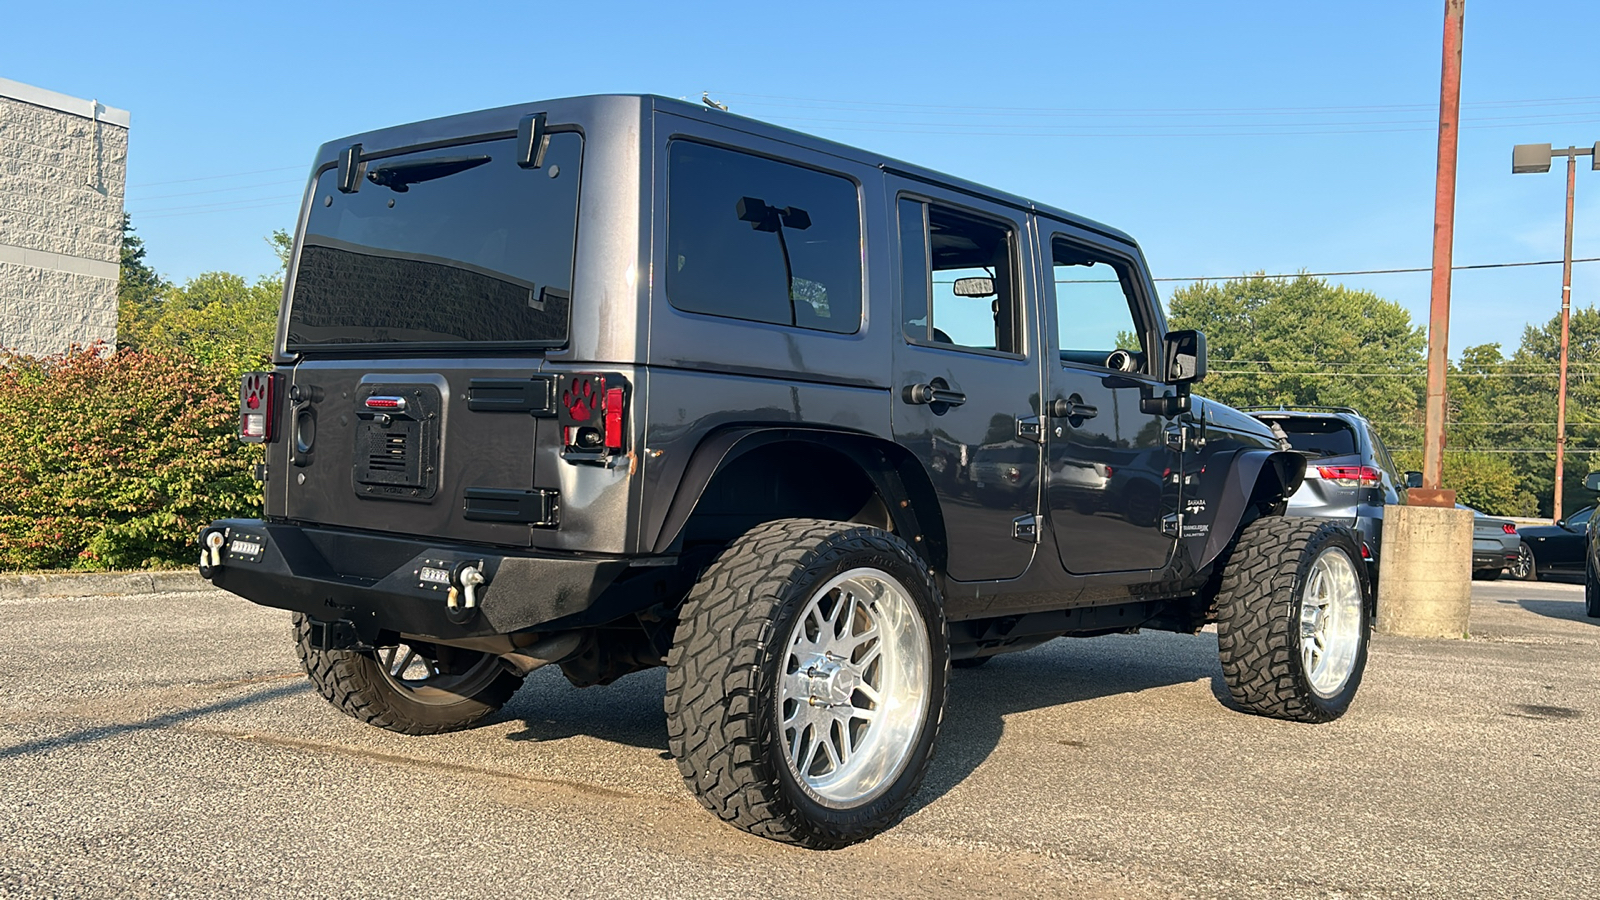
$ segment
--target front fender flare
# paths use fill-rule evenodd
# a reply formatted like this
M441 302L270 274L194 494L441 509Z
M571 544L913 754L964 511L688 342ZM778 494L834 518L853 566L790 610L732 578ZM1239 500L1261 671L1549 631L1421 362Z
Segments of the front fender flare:
M1255 517L1250 515L1253 509L1275 504L1293 494L1303 482L1306 465L1305 458L1298 453L1260 449L1233 451L1229 460L1214 458L1206 462L1208 466L1225 464L1229 467L1219 497L1215 498L1217 509L1201 559L1196 562L1198 567L1209 565L1232 543L1242 526Z

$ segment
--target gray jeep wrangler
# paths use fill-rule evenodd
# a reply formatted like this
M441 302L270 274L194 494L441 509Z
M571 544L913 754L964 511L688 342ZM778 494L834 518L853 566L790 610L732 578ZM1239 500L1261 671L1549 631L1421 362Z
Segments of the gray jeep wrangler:
M739 829L810 848L840 848L893 824L922 782L945 709L949 671L1053 639L1158 629L1189 633L1216 622L1222 667L1235 705L1251 713L1317 723L1343 714L1362 680L1373 601L1356 539L1342 524L1281 516L1306 464L1257 420L1189 393L1207 370L1203 335L1168 330L1138 245L1121 231L1016 196L710 108L648 96L594 96L477 112L355 135L322 146L300 212L271 371L247 375L241 387L241 438L264 443L264 518L215 521L201 532L201 570L217 587L293 614L297 649L312 683L345 714L408 735L463 729L499 709L534 668L555 664L580 687L665 665L668 744L686 782L705 806Z

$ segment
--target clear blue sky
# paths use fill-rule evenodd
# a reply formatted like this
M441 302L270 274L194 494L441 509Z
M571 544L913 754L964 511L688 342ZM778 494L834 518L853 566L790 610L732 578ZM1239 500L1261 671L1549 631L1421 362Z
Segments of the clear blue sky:
M741 113L851 143L1052 203L1123 228L1140 239L1157 277L1415 267L1430 263L1443 0L1326 3L1182 2L669 4L665 3L58 3L9 4L0 76L131 110L128 206L155 268L175 280L218 268L255 276L275 266L263 235L292 225L311 153L323 140L379 126L554 96L617 91L698 98L705 89ZM1600 136L1600 88L1593 53L1600 3L1561 0L1536 5L1467 0L1456 263L1467 264L1560 258L1563 175L1510 175L1513 143L1593 144ZM1450 348L1497 341L1513 349L1526 322L1547 320L1559 310L1559 266L1456 274ZM1579 171L1576 256L1600 256L1600 176L1583 164ZM1428 275L1335 278L1399 301L1427 323ZM1600 300L1600 262L1576 267L1574 304Z

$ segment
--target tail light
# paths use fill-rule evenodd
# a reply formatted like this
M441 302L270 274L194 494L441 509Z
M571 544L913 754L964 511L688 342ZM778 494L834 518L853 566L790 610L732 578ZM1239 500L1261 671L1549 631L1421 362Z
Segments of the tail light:
M239 440L248 443L265 443L273 441L275 436L275 417L276 377L270 372L252 372L244 375L241 382L240 399Z
M1370 547L1366 542L1362 542L1360 550L1363 560L1370 561L1372 558L1372 553Z
M1332 482L1341 487L1377 487L1381 482L1381 474L1371 466L1317 466L1317 470L1321 478Z
M1511 523L1504 523L1502 526L1502 532L1509 535L1513 535L1517 533L1515 525Z
M626 432L627 382L621 375L562 375L559 384L560 405L558 412L566 455L583 459L592 454L601 458L626 449Z

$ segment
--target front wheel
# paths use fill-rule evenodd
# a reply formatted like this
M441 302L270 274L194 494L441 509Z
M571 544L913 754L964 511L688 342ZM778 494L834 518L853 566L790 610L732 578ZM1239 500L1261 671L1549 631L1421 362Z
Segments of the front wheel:
M684 603L668 663L666 706L670 749L684 778L703 805L734 826L763 837L817 849L836 849L878 834L896 820L922 782L943 715L949 670L948 635L936 586L921 559L902 540L880 529L840 522L790 518L758 526L734 542L703 575Z
M1367 656L1370 627L1367 583L1355 534L1346 526L1326 519L1266 517L1243 529L1225 570L1217 600L1219 653L1226 682L1235 703L1246 711L1276 718L1309 722L1327 722L1346 712L1361 682Z
M1517 559L1507 569L1508 574L1514 579L1528 581L1537 580L1537 565L1531 547L1525 542L1519 542Z
M334 707L356 719L381 728L410 735L436 734L467 728L500 709L520 687L522 679L508 671L498 658L490 654L428 643L402 641L370 651L319 650L310 644L310 621L298 612L293 619L297 651L309 679Z

